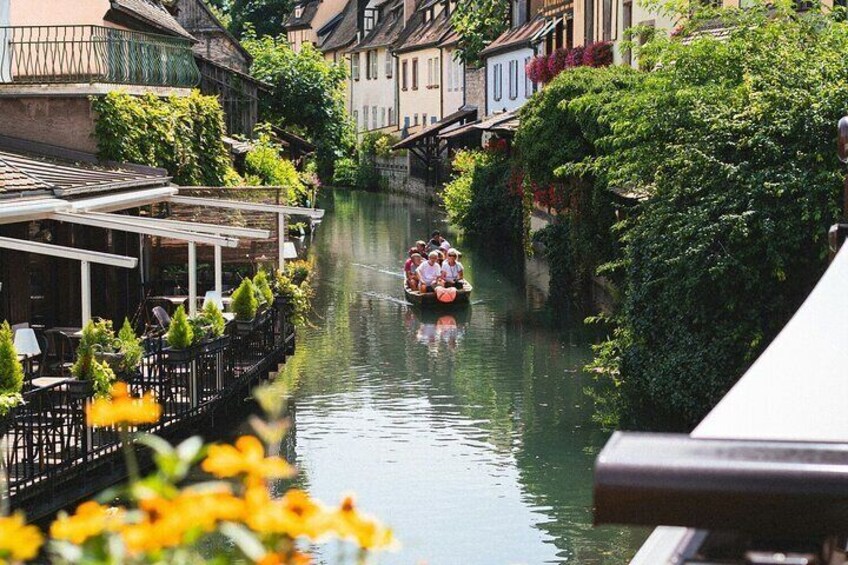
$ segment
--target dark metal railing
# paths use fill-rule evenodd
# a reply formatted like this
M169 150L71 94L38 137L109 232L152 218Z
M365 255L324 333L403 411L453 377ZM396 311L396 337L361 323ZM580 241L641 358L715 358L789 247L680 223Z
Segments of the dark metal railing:
M191 426L198 416L209 413L265 375L275 364L284 361L286 348L293 342L293 326L284 318L284 303L278 302L275 307L262 312L250 329L239 331L235 324L231 324L227 335L184 351L173 351L168 348L163 335L149 335L143 342L145 352L139 371L127 381L134 396L152 391L164 409L159 423L144 429L165 436ZM88 428L85 424L85 409L90 397L77 386L78 382L60 381L50 386L31 389L24 394L25 403L16 409L12 418L2 419L3 459L12 505L16 507L32 497L53 490L62 493L60 485L76 478L87 480L87 476L111 461L110 455L119 452L119 437L116 430L109 428Z
M31 84L103 83L129 85L191 87L198 84L200 77L189 40L159 35L90 25L63 25L59 26L26 26L0 27L0 83Z

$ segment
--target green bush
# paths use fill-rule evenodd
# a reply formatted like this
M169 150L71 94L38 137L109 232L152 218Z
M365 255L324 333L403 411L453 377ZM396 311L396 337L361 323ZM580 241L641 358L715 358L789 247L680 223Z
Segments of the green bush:
M112 320L89 320L83 329L81 338L77 350L77 358L71 369L72 375L80 380L92 380L93 372L93 365L96 359L96 355L103 352L110 353L115 351L115 337Z
M256 180L255 184L285 187L287 203L294 205L303 204L309 195L306 187L292 162L280 156L281 148L273 142L267 134L261 134L245 157L245 170L247 174L253 176Z
M23 387L24 371L14 346L14 340L13 333L10 326L5 320L0 328L0 394L13 394L20 393ZM1 409L0 414L6 414Z
M290 322L296 326L304 326L308 321L308 316L311 306L312 289L307 279L302 280L299 284L295 284L288 274L277 271L275 277L275 287L277 294L281 296L285 301L286 307L286 314Z
M194 90L190 96L161 98L149 93L140 97L114 91L103 96L91 97L91 105L96 114L95 129L99 155L102 159L166 168L176 184L189 186L193 185L220 186L235 179L228 152L221 139L225 132L222 110L216 97L202 95Z
M123 355L121 370L122 373L127 374L131 373L137 370L140 365L144 352L140 338L136 336L135 332L128 319L125 318L124 322L119 332L117 337L120 348L120 351Z
M100 361L94 358L90 365L90 371L88 380L92 381L94 397L105 397L109 396L111 389L117 378L115 373L110 365L105 361Z
M257 298L261 304L264 304L270 306L273 302L274 298L274 294L269 282L267 273L264 270L260 269L253 278L253 283Z
M358 174L358 164L355 159L348 157L344 157L336 161L334 169L333 180L333 185L340 187L356 187Z
M187 349L194 344L194 332L184 308L181 304L175 312L170 324L167 334L166 339L170 347L176 350L182 350Z
M224 335L226 326L226 320L217 304L213 301L207 301L204 305L201 315L208 325L210 332L210 337L217 338Z
M252 282L249 278L245 278L233 294L231 307L237 320L246 321L253 320L257 313L259 305L258 299L257 301L255 288Z
M602 113L609 132L596 143L603 151L589 166L612 187L633 188L650 195L622 231L624 296L613 337L598 349L595 368L615 381L615 386L655 419L687 426L699 421L757 357L796 310L826 267L826 229L840 216L841 173L835 150L836 123L848 106L848 24L814 9L800 14L783 3L730 12L722 41L704 33L686 40L657 37L643 51L643 60L658 68L625 95L607 103Z

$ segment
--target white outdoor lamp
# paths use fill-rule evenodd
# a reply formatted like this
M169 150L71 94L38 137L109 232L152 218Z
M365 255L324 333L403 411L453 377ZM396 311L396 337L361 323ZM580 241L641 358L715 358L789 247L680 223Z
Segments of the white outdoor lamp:
M38 356L42 353L34 330L30 328L21 328L16 331L14 338L14 345L17 353L27 359Z

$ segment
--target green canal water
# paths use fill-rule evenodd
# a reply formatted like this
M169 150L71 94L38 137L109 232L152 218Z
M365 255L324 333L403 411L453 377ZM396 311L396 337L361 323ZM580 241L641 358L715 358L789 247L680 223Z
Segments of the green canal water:
M627 563L648 533L642 530L591 527L592 462L609 435L591 422L592 407L583 390L592 383L580 370L590 358L592 337L576 315L550 315L544 304L545 274L531 263L527 269L506 258L484 256L463 247L439 210L416 200L368 193L335 191L324 198L327 215L310 246L316 262L313 326L299 331L297 353L285 365L282 375L293 383L294 427L290 440L302 485L321 501L334 502L345 492L355 491L361 506L392 526L403 547L397 552L378 556L378 563L478 564L553 563L602 564ZM400 271L405 248L437 227L462 251L466 274L476 287L472 307L463 315L425 316L404 304Z

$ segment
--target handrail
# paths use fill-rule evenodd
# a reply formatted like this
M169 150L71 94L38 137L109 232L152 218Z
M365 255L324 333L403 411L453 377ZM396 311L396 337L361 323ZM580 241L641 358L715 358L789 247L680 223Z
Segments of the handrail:
M56 26L0 26L0 84L67 84L90 83L178 87L193 87L199 83L200 75L189 40L161 35L92 25L60 25Z

